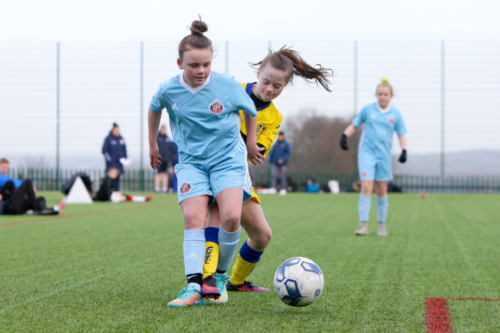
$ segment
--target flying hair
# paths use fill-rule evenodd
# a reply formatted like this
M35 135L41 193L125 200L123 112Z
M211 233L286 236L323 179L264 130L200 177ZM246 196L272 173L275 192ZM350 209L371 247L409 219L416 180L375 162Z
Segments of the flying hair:
M209 48L213 52L212 44L211 40L204 35L204 32L208 31L208 25L201 20L201 15L198 20L193 21L190 27L191 34L183 38L180 43L178 49L179 57L182 61L183 57L183 53L191 49L205 49Z
M392 85L390 84L388 79L384 77L384 78L381 79L381 83L378 84L376 90L376 94L377 96L378 88L382 86L387 87L389 87L391 96L394 96Z
M327 91L331 92L329 86L331 83L327 77L334 77L334 70L326 68L317 63L317 68L310 65L301 57L299 52L286 47L286 45L276 52L270 50L267 56L261 61L257 63L250 63L250 66L256 69L263 69L269 64L274 68L289 73L288 82L293 83L293 77L296 76L302 77L306 82L319 84Z

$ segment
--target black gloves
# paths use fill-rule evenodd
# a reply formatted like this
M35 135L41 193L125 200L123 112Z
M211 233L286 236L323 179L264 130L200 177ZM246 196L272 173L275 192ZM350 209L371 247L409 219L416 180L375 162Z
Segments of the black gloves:
M407 153L406 149L403 149L403 150L399 158L399 162L401 163L405 163L407 159Z
M343 150L348 150L347 140L347 136L344 134L342 134L341 138L340 145ZM406 160L406 157L405 158Z

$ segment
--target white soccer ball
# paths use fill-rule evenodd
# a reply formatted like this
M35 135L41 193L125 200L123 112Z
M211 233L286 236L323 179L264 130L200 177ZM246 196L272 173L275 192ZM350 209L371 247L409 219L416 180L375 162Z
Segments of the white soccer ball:
M285 189L281 189L279 192L279 194L283 196L283 195L287 195L287 190Z
M322 272L318 265L313 261L309 259L301 257L296 257L286 260L277 270L274 279L274 284L275 292L282 301L288 305L296 307L303 307L311 304L319 298L323 290L324 284L324 277Z

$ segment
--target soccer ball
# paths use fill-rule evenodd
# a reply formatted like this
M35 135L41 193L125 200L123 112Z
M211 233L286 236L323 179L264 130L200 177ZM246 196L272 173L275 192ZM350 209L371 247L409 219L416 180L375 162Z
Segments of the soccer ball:
M311 304L317 300L323 291L324 283L324 277L320 268L316 263L309 259L301 257L297 257L286 260L277 270L274 279L274 284L275 292L282 301L288 305L296 307L303 307Z

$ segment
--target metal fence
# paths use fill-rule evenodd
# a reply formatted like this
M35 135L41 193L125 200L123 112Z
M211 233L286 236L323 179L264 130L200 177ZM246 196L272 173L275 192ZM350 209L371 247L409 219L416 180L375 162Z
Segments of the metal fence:
M336 71L331 94L316 86L310 86L298 79L275 101L286 121L300 122L301 117L314 114L346 118L352 117L365 105L374 101L374 89L381 77L388 77L395 89L393 103L402 113L408 129L409 159L407 164L394 166L395 175L440 176L444 185L446 176L500 176L500 119L498 107L500 100L500 41L274 41L215 41L213 71L232 73L241 82L255 82L255 74L247 63L262 60L269 48L277 49L287 44L300 52L308 62L332 68ZM115 120L120 125L132 162L127 172L139 172L147 178L147 112L150 100L160 83L178 73L176 62L177 42L119 43L0 43L0 157L8 157L13 167L65 170L72 169L94 169L104 167L104 159L100 152L103 141ZM400 151L395 142L394 153ZM55 179L63 179L64 175L56 175ZM168 123L166 112L162 121Z
M403 192L416 193L500 193L500 176L447 176L443 178L439 176L411 175L396 175L393 182L402 188ZM63 184L74 174L78 172L84 172L88 174L93 184L93 188L97 190L101 179L104 175L104 171L100 169L79 170L75 169L63 169L57 174L55 169L11 169L9 176L22 179L31 179L38 190L60 190ZM288 175L291 181L297 185L297 191L305 191L305 180L313 179L315 183L319 184L324 191L328 191L328 180L338 180L342 192L352 191L352 183L358 180L358 176L351 174L305 173L290 173ZM152 192L154 188L154 170L128 170L120 177L121 192L134 191L145 191ZM255 187L269 187L271 180L270 172L260 172L253 174L253 183Z

